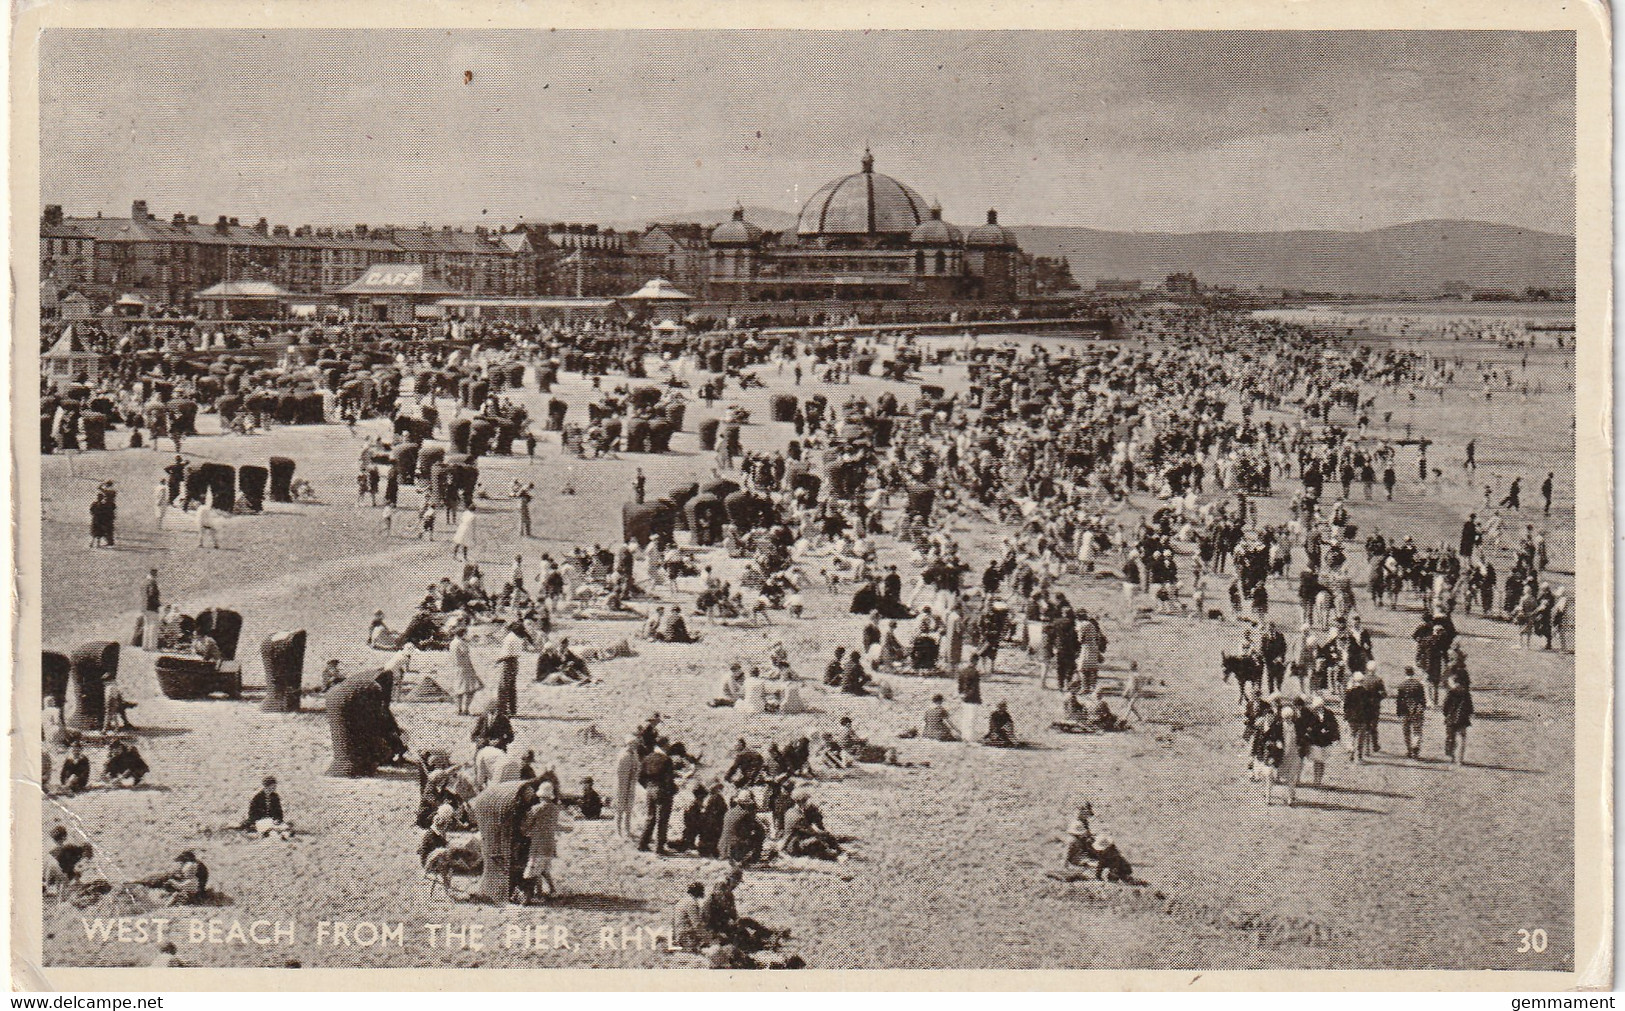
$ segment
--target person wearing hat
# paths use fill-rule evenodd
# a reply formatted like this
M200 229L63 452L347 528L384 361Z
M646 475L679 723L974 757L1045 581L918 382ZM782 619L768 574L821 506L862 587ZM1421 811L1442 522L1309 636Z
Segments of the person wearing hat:
M1407 757L1414 759L1419 758L1426 710L1428 704L1427 693L1413 666L1408 665L1404 668L1405 676L1394 693L1396 714L1401 722Z
M1344 695L1343 712L1351 731L1350 761L1363 764L1367 755L1371 752L1372 725L1377 721L1380 702L1363 674L1355 674L1350 678L1349 685Z
M638 845L639 851L648 851L652 841L657 855L666 855L670 816L676 792L676 767L664 738L658 738L653 749L643 760L639 773L639 782L645 787L645 821Z
M1307 759L1312 763L1313 782L1316 787L1322 786L1326 762L1331 749L1340 740L1341 732L1336 716L1331 712L1322 696L1316 694L1310 702L1304 721L1304 730L1308 745Z

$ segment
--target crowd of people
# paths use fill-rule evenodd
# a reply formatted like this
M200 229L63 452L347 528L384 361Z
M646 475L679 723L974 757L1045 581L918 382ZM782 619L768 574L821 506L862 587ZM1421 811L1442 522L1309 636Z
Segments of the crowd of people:
M864 764L877 772L926 763L924 747L966 742L1019 753L1041 735L1133 733L1161 688L1123 648L1141 624L1184 619L1195 632L1231 641L1215 674L1215 698L1228 704L1233 677L1248 769L1269 803L1327 785L1328 766L1376 761L1386 706L1402 727L1404 760L1423 760L1431 711L1440 711L1444 755L1464 767L1474 712L1469 658L1456 624L1470 616L1513 623L1524 647L1567 648L1568 596L1554 585L1545 534L1531 518L1508 556L1509 516L1526 516L1516 476L1484 524L1469 514L1455 546L1439 540L1436 521L1361 533L1356 518L1391 501L1436 494L1438 445L1374 420L1379 399L1432 390L1470 367L1392 345L1322 344L1323 334L1298 324L1191 308L1123 313L1115 341L1061 352L1045 342L965 343L939 355L901 336L887 350L921 389L912 405L892 394L797 400L789 448L725 446L713 475L730 505L716 545L702 545L686 522L615 542L550 551L487 581L479 549L485 486L471 483L452 497L421 485L418 536L433 540L436 516L454 524L448 575L426 586L397 632L381 608L364 635L389 679L412 672L413 657L445 651L445 696L472 725L467 742L410 741L388 750L419 768L418 863L449 894L501 904L551 902L565 890L553 864L571 824L614 815L614 834L641 851L719 861L719 880L686 888L674 918L679 942L725 965L760 964L785 935L737 914L733 893L745 871L776 863L861 861L862 844L826 825L825 804L840 822L839 788L813 785ZM715 717L807 716L809 730L779 741L747 736L708 764L652 716L627 739L604 795L585 774L567 794L559 767L516 745L521 661L548 687L589 686L599 678L565 630L630 620L649 649L728 641L727 627L756 629L809 615L809 594L839 597L852 631L831 631L823 677L801 678L782 643L728 665L710 702ZM593 334L592 351L570 346L582 333L505 327L472 353L412 345L395 353L401 396L370 406L438 432L447 369L467 380L574 366L595 380L593 455L621 450L604 419L634 409L635 388L596 383L611 372L677 384L708 345L657 348L620 330ZM881 351L879 342L825 336L756 341L699 395L711 402L776 360L826 379ZM1061 879L1140 884L1123 848L1091 829L1086 805L1067 833ZM813 693L882 713L921 678L945 679L912 726L884 742L859 735L852 716L808 705ZM387 535L408 486L390 465L392 445L373 437L362 447L356 505L383 508ZM210 660L208 645L150 598L142 608L161 642ZM191 496L184 455L159 481L158 510L216 508ZM291 833L270 778L242 826L261 835ZM1420 616L1409 647L1371 635L1374 615L1414 606ZM1031 675L1053 717L1018 729L1015 675ZM495 392L477 406L452 398L451 413L526 420L514 401ZM92 781L79 742L64 740L63 788L83 791ZM506 497L517 505L521 540L532 538L536 484L515 480ZM951 394L926 382L929 365L959 358L969 382ZM113 542L111 481L92 508L92 538ZM133 786L148 772L128 743L107 780ZM646 505L646 479L640 467L630 497ZM1546 521L1554 492L1550 472L1541 484ZM1462 470L1477 479L1472 442ZM495 645L489 670L475 655Z

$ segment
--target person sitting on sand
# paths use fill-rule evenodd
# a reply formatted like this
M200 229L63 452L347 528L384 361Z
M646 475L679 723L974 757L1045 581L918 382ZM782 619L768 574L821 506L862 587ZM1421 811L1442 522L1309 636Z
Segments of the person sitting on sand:
M1011 748L1019 746L1013 718L1008 712L1007 703L1000 701L989 717L989 729L982 739L982 743L993 746Z
M863 661L859 652L854 649L846 654L843 664L843 671L841 689L844 694L861 696L867 694L867 687L873 680L863 666Z
M103 778L110 786L126 788L136 787L150 770L147 764L133 743L116 739L110 744L103 772Z
M200 632L193 637L192 644L193 651L202 661L211 664L217 671L223 661L223 653L217 642L212 636Z
M825 669L824 682L826 686L839 688L843 683L846 648L842 646L836 646L831 660Z
M596 791L592 777L584 777L582 781L581 792L575 806L579 817L584 820L598 820L602 815L605 805L604 797Z
M686 951L699 952L716 943L718 939L707 928L705 920L705 887L695 881L687 887L685 895L674 910L671 930L674 946Z
M477 717L471 733L471 738L475 745L477 751L487 746L494 746L505 751L515 738L510 718L494 698L486 707L486 711Z
M748 787L758 782L765 766L765 760L761 753L750 746L744 738L739 738L736 743L735 753L731 765L724 774L724 781L740 787Z
M208 867L197 857L194 851L187 849L176 855L172 868L134 883L164 893L169 905L194 904L207 892L209 877Z
M957 729L943 704L944 696L940 694L934 694L931 703L923 715L919 736L925 739L948 742L958 741L962 739L962 734Z
M449 835L456 822L456 814L451 804L442 804L435 811L431 818L430 825L423 833L418 850L420 866L426 865L431 854L450 845Z
M262 789L255 793L249 804L248 815L240 827L245 831L262 836L277 835L284 839L290 838L294 829L285 819L283 806L277 789L278 783L276 777L267 775L262 779Z
M658 606L649 617L645 627L644 636L650 641L662 641L663 634L662 630L665 620L666 610L664 606Z
M667 613L660 631L660 641L684 644L695 643L699 641L699 637L691 633L682 614L681 607L674 604Z
M543 650L538 658L537 680L550 685L570 685L591 683L592 679L585 662L571 650L569 637L561 637L555 646Z
M719 846L721 856L733 863L742 866L761 862L767 831L758 815L755 795L749 790L741 790L735 797L734 803L725 814Z
M1113 712L1101 694L1099 685L1087 697L1086 707L1087 719L1090 726L1097 730L1105 732L1114 732L1128 729L1128 724Z
M61 825L57 825L51 830L50 837L53 844L47 853L45 873L45 887L50 894L59 894L80 880L80 865L93 855L93 847L87 842L82 844L69 842L69 830Z
M784 936L782 932L773 930L752 919L740 916L735 905L734 891L743 876L741 868L736 866L729 868L711 890L705 902L704 911L706 928L726 945L745 955L765 950Z
M1132 866L1119 850L1110 836L1101 835L1094 842L1094 856L1097 867L1097 881L1102 879L1116 883L1135 884L1141 883L1134 877Z
M715 697L710 704L713 707L732 707L744 696L745 676L742 665L738 662L734 662L722 679Z
M853 761L869 764L881 764L900 765L896 748L871 743L856 732L850 716L842 716L839 721L840 731L836 742L843 755Z
M76 740L71 743L68 757L64 762L59 774L59 783L71 794L80 793L88 789L91 775L91 766L88 758L84 753L82 744Z
M845 854L838 839L825 828L821 811L813 801L810 791L800 790L795 793L793 805L787 813L785 820L782 849L786 855L828 860L838 860Z

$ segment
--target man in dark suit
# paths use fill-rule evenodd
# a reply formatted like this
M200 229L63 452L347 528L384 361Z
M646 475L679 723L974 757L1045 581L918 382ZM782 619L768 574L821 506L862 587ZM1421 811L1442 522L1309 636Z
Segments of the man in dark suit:
M670 817L676 792L675 767L669 754L667 741L662 738L657 740L651 752L644 758L639 778L646 791L646 818L638 848L642 851L647 851L653 838L657 855L665 855Z

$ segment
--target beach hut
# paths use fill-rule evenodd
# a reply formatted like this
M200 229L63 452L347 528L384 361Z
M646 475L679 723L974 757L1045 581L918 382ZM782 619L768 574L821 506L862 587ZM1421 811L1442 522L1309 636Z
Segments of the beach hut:
M81 337L75 324L69 323L49 351L41 355L41 373L59 388L76 381L75 376L86 375L92 383L99 378L102 368L102 355L89 349L86 341Z

